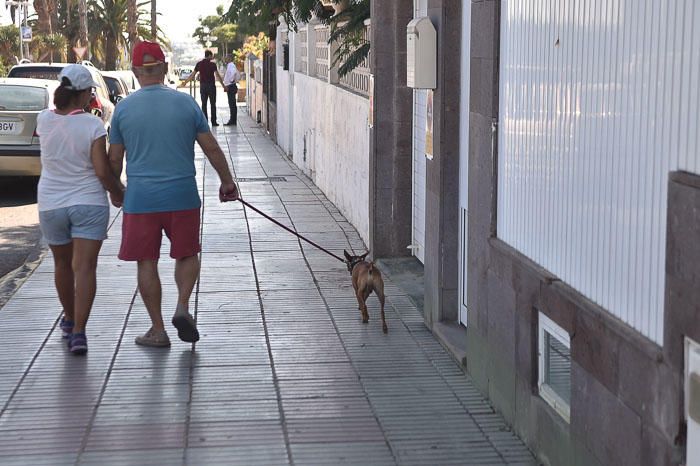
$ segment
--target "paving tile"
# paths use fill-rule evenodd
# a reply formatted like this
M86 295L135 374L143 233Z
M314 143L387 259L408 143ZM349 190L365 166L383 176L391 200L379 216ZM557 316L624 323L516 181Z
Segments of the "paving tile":
M253 445L245 445L234 447L225 446L209 447L191 447L186 450L185 455L185 465L194 466L217 464L236 466L251 466L255 465L268 466L285 465L289 464L286 448L283 441L275 444Z
M295 464L306 465L317 465L322 466L334 464L363 466L367 465L380 466L397 464L388 445L384 442L347 442L345 443L304 443L291 445L292 454Z
M27 454L9 455L0 454L0 463L4 466L25 466L29 465L36 466L71 466L75 464L78 456L78 452L72 453L58 453L54 451L54 452L43 454L33 454L27 451Z
M170 449L154 448L156 449L113 451L115 450L99 451L87 451L81 455L79 465L85 465L104 466L105 464L119 466L131 466L135 465L152 466L174 466L183 464L184 460L184 450L176 448Z

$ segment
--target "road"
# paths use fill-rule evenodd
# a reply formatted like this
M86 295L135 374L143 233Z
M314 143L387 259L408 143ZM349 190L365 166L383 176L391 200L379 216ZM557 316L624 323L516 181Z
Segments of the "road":
M36 198L36 191L37 183L36 179L30 178L0 177L0 280L10 272L23 265L27 259L35 258L41 247L40 241L41 237L39 226Z

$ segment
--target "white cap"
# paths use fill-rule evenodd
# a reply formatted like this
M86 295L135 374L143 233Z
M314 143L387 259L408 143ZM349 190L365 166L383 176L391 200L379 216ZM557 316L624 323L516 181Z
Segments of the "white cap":
M63 68L58 77L59 80L66 89L80 91L96 87L101 87L99 83L95 82L89 70L84 65L78 64L69 64Z

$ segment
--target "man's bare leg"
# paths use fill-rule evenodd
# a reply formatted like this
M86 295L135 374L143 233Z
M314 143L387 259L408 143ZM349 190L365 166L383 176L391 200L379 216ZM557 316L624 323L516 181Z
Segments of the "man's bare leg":
M194 319L188 310L190 297L198 276L200 267L198 256L191 256L185 258L177 259L175 269L175 279L178 289L178 302L175 313L172 320L173 325L178 329L178 337L185 342L195 342L199 340L199 336Z
M165 330L161 312L162 290L158 272L158 260L145 260L138 262L138 285L139 291L149 314L152 324L153 331L163 331Z
M198 256L191 256L185 258L177 259L175 267L175 279L178 290L178 298L177 309L186 311L188 310L190 297L199 275L200 267Z

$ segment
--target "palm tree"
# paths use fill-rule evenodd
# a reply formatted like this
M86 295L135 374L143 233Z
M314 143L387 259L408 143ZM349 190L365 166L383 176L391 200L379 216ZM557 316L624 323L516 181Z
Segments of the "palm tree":
M136 0L127 0L127 20L128 40L130 49L132 49L138 37L137 32L138 13L137 4Z
M157 37L158 30L157 25L157 13L156 0L151 0L151 39L155 41Z
M61 62L65 60L68 42L65 36L59 33L56 33L47 35L39 33L41 34L35 34L31 42L32 49L35 53L35 57L40 61L44 61L48 57L51 62L56 61Z
M90 20L94 28L91 35L92 49L97 61L102 63L107 70L112 70L116 68L120 57L127 53L131 44L128 39L129 23L128 14L129 10L128 6L129 0L90 0ZM147 5L146 1L137 4L136 37L148 37L152 30L148 20L138 21L140 15L137 8ZM163 43L168 43L161 35L157 38ZM156 33L163 32L157 29Z
M89 48L88 32L87 19L87 0L78 0L79 26L79 35L78 39L80 46Z
M43 34L48 35L53 33L53 20L48 0L34 0L33 5L38 17L38 27L39 33Z

